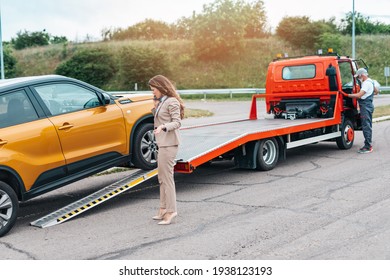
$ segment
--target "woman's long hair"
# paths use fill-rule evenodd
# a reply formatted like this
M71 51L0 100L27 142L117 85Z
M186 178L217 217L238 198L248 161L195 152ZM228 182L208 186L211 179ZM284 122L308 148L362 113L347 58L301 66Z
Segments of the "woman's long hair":
M162 75L157 75L152 78L148 81L149 86L156 88L164 95L175 98L179 101L180 105L180 116L182 120L184 117L184 107L185 109L184 103L181 98L177 92L175 87L171 81L169 79Z

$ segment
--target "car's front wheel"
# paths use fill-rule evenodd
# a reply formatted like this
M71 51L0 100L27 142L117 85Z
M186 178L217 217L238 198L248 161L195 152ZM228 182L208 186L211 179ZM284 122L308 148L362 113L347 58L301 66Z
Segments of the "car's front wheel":
M13 226L15 224L19 209L18 200L15 192L9 185L5 183L0 181L0 237L6 235Z
M136 131L134 137L133 151L132 160L135 166L140 169L149 170L157 168L157 162L158 148L156 142L155 136L153 132L154 128L152 123L143 123Z

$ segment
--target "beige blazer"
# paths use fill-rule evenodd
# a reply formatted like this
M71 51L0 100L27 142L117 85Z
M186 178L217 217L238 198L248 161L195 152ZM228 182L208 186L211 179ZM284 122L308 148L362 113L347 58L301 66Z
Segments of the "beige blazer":
M157 127L163 124L167 131L161 131L160 133L155 135L157 144L159 147L176 146L180 144L180 135L178 130L181 126L180 109L180 103L176 98L172 97L168 97L163 99L155 111L154 116L154 126Z

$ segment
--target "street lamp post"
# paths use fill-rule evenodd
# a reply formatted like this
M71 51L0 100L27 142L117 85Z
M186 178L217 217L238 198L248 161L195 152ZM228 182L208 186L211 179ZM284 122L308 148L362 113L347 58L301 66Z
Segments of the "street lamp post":
M4 70L4 64L3 47L2 34L1 17L1 2L0 5L0 57L1 77L2 81L5 77Z
M353 0L352 17L352 58L355 59L355 0Z

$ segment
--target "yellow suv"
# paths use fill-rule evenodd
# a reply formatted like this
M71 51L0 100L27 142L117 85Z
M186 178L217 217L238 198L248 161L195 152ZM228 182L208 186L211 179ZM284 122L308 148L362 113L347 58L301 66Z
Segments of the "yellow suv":
M114 166L130 164L143 169L152 169L156 167L157 148L153 133L153 117L150 110L153 106L152 95L131 94L120 96L113 96L91 85L75 79L53 75L0 80L0 236L6 234L16 222L19 201L24 201Z

